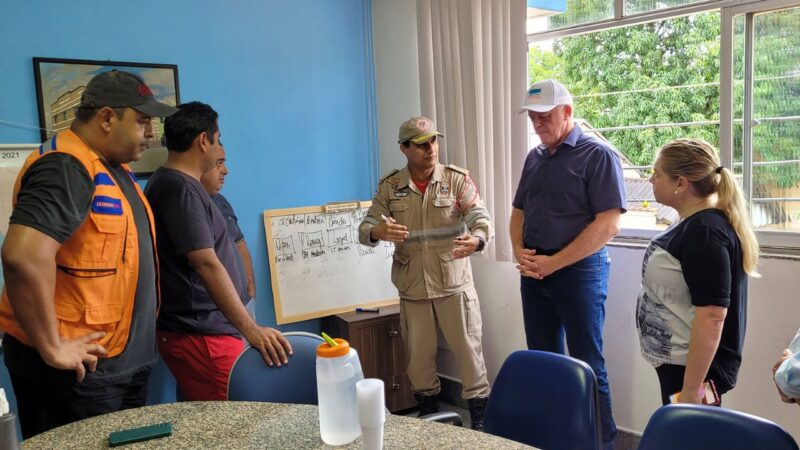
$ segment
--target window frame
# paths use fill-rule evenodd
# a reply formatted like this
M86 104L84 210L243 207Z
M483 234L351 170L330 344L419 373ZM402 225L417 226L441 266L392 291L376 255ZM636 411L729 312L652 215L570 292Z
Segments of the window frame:
M800 7L800 2L796 0L766 0L762 1L744 3L740 5L727 7L721 10L720 81L720 156L722 164L730 169L734 164L733 146L734 96L734 68L733 64L735 23L736 17L747 14L764 13L795 7ZM779 249L784 248L800 249L800 232L793 232L766 230L755 230L761 246ZM752 149L743 149L743 188L747 201L752 204L751 192L752 188ZM752 116L752 76L745 82L750 85L744 89L750 92L745 94L744 117L746 123ZM753 51L745 53L745 64L752 67ZM752 29L752 20L750 20L749 28ZM752 35L749 40L752 48Z
M763 13L800 6L800 0L719 0L700 2L675 7L628 15L624 15L624 0L614 0L615 18L535 33L527 34L528 44L541 41L596 32L716 10L720 11L720 131L720 158L723 166L732 169L734 160L733 153L734 90L733 69L735 18L747 14ZM800 250L800 232L790 231L755 230L762 248L775 250L779 253L793 253ZM620 238L649 240L662 231L657 229L641 229L625 227L619 233ZM744 186L747 201L751 203L750 190L750 180L745 175ZM752 162L743 158L745 173L752 171ZM753 54L747 54L747 61L751 60ZM752 103L750 98L747 102Z

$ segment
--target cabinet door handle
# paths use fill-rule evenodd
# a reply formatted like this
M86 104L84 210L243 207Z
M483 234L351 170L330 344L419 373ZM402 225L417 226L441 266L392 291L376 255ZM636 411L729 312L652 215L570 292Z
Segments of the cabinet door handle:
M395 383L393 384L392 385L392 390L396 391L400 390L401 386L400 384Z
M398 336L399 332L396 330L390 330L389 332L389 336L391 337L395 337Z

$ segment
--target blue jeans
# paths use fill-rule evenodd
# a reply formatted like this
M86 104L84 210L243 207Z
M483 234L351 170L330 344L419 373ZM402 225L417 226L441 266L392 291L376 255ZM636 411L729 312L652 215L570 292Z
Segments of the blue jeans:
M616 427L612 416L610 392L603 354L603 329L610 262L607 250L603 248L596 253L541 280L521 276L521 288L523 317L528 349L565 354L564 341L565 336L570 355L587 363L593 370L598 380L600 403L600 411L603 443L612 444L616 434Z

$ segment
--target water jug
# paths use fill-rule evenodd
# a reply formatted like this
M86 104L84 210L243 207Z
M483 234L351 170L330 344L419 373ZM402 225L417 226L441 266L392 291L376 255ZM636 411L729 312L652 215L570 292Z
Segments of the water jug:
M320 432L322 440L327 444L336 446L348 444L360 436L360 428L358 417L356 394L356 383L364 378L357 352L345 340L337 338L333 340L339 345L332 346L327 343L320 344L317 349L316 371L319 411Z

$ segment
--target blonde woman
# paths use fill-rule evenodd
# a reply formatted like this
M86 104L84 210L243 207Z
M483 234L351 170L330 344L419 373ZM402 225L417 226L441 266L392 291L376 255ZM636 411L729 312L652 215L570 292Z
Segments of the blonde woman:
M642 285L637 304L637 324L643 357L654 366L658 375L663 404L670 403L670 395L679 394L671 400L687 403L701 403L705 393L705 381L711 379L720 396L734 387L740 365L745 332L748 275L757 276L758 244L752 230L742 193L731 172L720 165L717 150L706 141L695 139L679 139L664 145L657 154L651 179L656 201L677 210L681 220L651 240L643 261Z

